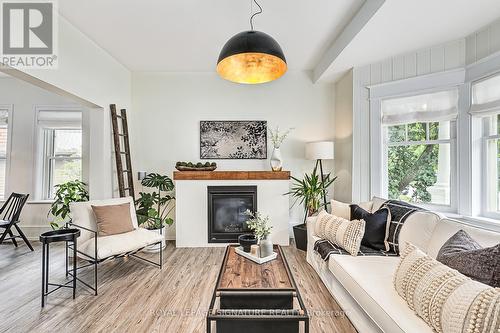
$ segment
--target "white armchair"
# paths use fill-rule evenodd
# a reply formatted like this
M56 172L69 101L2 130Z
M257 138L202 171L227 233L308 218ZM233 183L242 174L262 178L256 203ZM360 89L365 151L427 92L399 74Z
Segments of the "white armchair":
M78 240L77 253L79 257L91 263L77 268L78 269L94 266L94 285L93 287L78 278L78 280L91 289L97 294L97 264L109 259L112 259L129 255L155 265L162 268L162 250L159 251L159 263L138 256L135 254L146 246L158 244L160 249L164 236L155 232L139 227L132 197L102 200L97 200L85 202L76 202L70 204L71 217L72 219L67 225L81 229L81 235ZM130 213L134 230L129 232L114 235L99 237L97 231L97 226L92 208L91 206L102 206L123 204L130 203ZM71 249L71 244L66 246Z

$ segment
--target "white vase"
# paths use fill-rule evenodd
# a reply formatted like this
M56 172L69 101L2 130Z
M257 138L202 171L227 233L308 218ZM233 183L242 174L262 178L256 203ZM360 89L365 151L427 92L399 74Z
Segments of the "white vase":
M272 155L270 159L270 163L272 171L281 171L283 167L283 162L281 154L280 148L273 148L273 150Z
M143 250L144 252L148 252L152 253L155 252L159 252L160 249L159 244L153 244L155 245L150 245L145 247ZM165 236L166 232L166 226L163 226L161 230L162 238L162 243L161 248L165 250L166 244ZM160 234L160 229L156 229L154 230L149 230L159 234Z
M260 245L259 243L260 249L260 257L263 258L269 256L273 253L273 244L271 240L267 237L268 238L262 239L260 241Z

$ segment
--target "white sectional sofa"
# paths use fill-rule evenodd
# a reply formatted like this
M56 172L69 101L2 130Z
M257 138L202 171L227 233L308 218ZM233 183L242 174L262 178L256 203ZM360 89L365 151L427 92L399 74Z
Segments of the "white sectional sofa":
M431 333L432 329L409 308L406 303L397 293L393 285L393 275L401 258L395 257L335 255L331 255L328 261L324 262L320 257L314 254L313 248L315 241L319 239L314 233L315 218L309 218L308 223L308 240L307 261L316 271L330 292L337 301L358 331L362 333L367 332L387 332L391 333L402 332ZM500 232L478 228L461 222L445 218L441 215L431 212L417 212L407 219L400 232L400 245L407 241L414 244L434 258L443 244L458 231L462 229L483 246L488 247L500 243ZM383 202L379 200L374 200L372 211L376 211Z

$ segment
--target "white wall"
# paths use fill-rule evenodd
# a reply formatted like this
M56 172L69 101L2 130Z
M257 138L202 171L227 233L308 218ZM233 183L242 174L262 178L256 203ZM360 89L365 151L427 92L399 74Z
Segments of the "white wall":
M35 105L66 106L79 106L71 100L13 78L0 78L0 104L7 104L13 106L12 117L9 121L11 133L10 142L11 149L9 159L10 166L6 175L7 182L6 197L12 192L25 193L30 194L29 200L25 207L21 216L21 227L29 238L36 238L41 232L50 230L47 220L47 213L51 204L37 201L35 197L35 169L36 133L35 120L36 114Z
M476 32L466 37L466 62L468 65L479 61L483 59L500 51L500 18L494 22L490 24Z
M112 196L112 180L116 177L112 172L112 157L111 132L109 104L115 103L120 108L131 108L131 72L76 28L59 14L58 69L44 69L16 71L7 71L12 75L42 86L50 90L77 100L81 99L88 102L89 106L93 105L95 110L90 110L89 119L90 126L89 131L91 168L89 172L91 197L100 198Z
M214 73L134 73L132 91L133 111L130 124L134 170L153 171L171 175L176 161L199 161L199 120L268 120L268 126L274 127L278 125L283 129L294 127L295 129L282 147L284 162L284 169L291 171L293 175L301 178L304 172L311 172L315 162L304 160L304 142L334 139L333 117L334 103L333 85L329 84L312 84L309 72L290 72L278 80L267 84L259 85L242 85L224 81ZM217 160L219 170L270 170L269 160ZM292 223L299 223L303 216L301 207L296 207L291 213ZM326 163L326 170L332 170L334 164ZM169 230L171 238L175 232ZM141 190L140 185L135 188Z
M353 127L352 123L353 119L352 115L353 101L353 74L351 69L335 84L335 168L337 179L335 183L334 199L344 202L352 202L352 156L353 158L352 143Z

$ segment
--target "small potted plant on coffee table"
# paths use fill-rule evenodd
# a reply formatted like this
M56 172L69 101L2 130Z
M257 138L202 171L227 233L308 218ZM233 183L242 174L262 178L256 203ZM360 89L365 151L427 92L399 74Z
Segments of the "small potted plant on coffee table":
M244 213L251 218L247 222L249 229L252 230L259 245L260 249L260 257L267 257L273 253L273 246L272 242L269 237L272 227L268 216L262 216L262 214L258 212L253 213L249 209Z
M322 181L321 177L317 173L317 165L309 176L307 173L302 180L294 177L290 177L294 180L290 191L284 195L291 195L294 199L293 205L298 203L304 205L305 211L305 216L304 223L293 227L295 242L297 249L307 251L307 218L313 216L325 205L321 203L323 196L327 194L327 189L338 177L331 178L331 172L324 176Z

